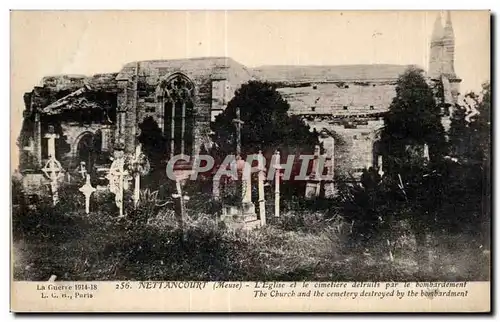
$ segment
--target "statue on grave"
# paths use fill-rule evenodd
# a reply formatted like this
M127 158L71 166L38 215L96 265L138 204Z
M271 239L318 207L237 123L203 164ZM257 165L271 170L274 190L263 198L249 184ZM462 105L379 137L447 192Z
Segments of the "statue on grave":
M129 161L127 167L130 173L134 178L134 206L137 207L139 201L140 195L140 177L145 175L149 173L150 169L150 165L148 160L146 156L142 151L142 144L138 143L136 147L135 154Z
M109 182L109 189L111 193L115 194L115 203L119 209L120 215L121 218L123 215L123 191L128 189L128 182L130 178L129 173L125 168L125 159L123 145L117 144L115 148L114 159L109 171L107 178Z

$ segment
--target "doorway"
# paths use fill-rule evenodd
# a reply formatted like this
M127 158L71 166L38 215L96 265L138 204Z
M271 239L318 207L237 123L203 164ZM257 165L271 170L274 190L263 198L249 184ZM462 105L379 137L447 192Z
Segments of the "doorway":
M81 162L85 162L87 171L92 172L96 164L96 162L101 153L101 139L99 133L93 134L89 132L82 135L77 145L77 156L78 164Z

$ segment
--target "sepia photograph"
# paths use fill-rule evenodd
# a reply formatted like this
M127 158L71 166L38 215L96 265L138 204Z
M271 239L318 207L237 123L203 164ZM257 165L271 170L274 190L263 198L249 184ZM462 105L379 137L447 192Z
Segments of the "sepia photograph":
M139 288L204 288L206 283L214 282L214 288L250 287L256 299L267 289L273 298L302 296L298 290L280 292L281 283L311 282L318 289L348 285L358 291L336 290L331 297L368 297L370 288L384 286L387 293L370 293L375 297L391 297L387 283L412 283L422 298L468 298L467 283L491 281L491 140L490 11L196 11L11 11L11 275L14 282L116 282L115 290L128 289L131 282L138 282ZM70 296L91 299L94 285Z

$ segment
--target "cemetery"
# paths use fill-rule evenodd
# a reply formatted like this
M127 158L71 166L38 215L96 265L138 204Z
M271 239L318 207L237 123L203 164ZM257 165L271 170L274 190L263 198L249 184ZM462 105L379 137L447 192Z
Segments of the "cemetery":
M322 154L321 145L315 146L312 154L291 162L284 162L278 149L266 160L262 150L243 159L241 131L244 125L237 106L234 120L234 155L211 167L203 166L199 160L192 162L184 156L172 157L165 168L163 189L152 190L147 184L153 167L138 140L133 153L126 153L120 141L115 145L111 164L106 175L107 185L95 184L83 161L73 173L66 171L55 157L57 153L54 141L57 136L50 126L46 135L48 160L42 169L47 189L41 194L26 194L22 188L22 176L13 186L16 192L13 213L15 269L16 279L39 280L54 278L65 280L284 280L308 279L329 281L398 280L412 280L416 278L434 280L469 278L484 279L489 275L484 269L487 258L473 247L456 249L456 245L477 244L468 235L428 233L424 251L419 247L416 235L405 220L392 222L387 234L374 235L367 243L356 243L352 237L367 223L365 218L360 226L355 217L350 217L345 192L351 192L355 199L354 186L370 189L370 177L385 178L383 168L371 168L364 172L360 185L347 180L338 179L330 194L319 193L334 183L324 174L331 172L334 163ZM429 162L429 146L414 146L412 158ZM301 181L302 196L291 194L283 188ZM396 185L406 195L404 179L398 173ZM291 173L304 180L296 181ZM383 164L381 155L377 164ZM387 207L381 204L381 213Z
M15 280L52 280L231 281L275 281L310 280L330 282L353 281L422 281L489 280L489 268L491 192L490 84L485 82L482 93L459 93L460 78L454 72L454 36L449 13L444 30L438 17L432 37L428 72L414 66L387 65L246 67L227 57L217 57L133 62L125 65L119 72L89 76L73 75L47 76L24 97L25 107L18 145L20 155L19 168L12 178L12 245Z

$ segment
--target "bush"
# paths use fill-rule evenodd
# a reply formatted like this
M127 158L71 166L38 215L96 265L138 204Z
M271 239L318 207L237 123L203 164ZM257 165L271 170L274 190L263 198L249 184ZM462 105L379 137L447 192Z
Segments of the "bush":
M60 243L72 238L79 238L81 231L81 219L77 214L67 211L63 205L52 206L52 198L40 198L36 204L28 204L15 208L12 214L12 231L14 240L22 240L42 241L48 243Z
M306 233L316 233L323 230L327 224L322 213L317 212L299 211L289 211L280 216L280 217L273 220L273 224L278 228L287 231L298 231Z
M11 178L11 190L12 204L15 205L19 205L25 202L24 197L25 199L25 195L24 190L22 184L22 177L20 177L16 172Z

